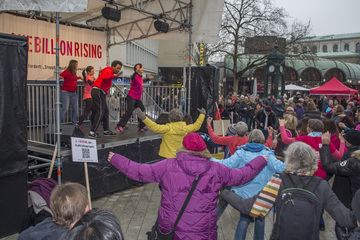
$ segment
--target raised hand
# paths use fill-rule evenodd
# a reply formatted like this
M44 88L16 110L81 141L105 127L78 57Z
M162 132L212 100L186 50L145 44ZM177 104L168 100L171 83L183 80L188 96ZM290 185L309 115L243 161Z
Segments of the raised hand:
M206 110L203 108L199 109L198 107L197 109L200 113L201 114L202 114L206 115Z
M322 140L322 144L327 144L327 146L330 142L330 139L331 135L328 131L324 133L323 133L321 138Z
M142 112L140 108L137 108L136 107L135 112L139 119L144 120L146 117L145 112Z
M109 152L109 154L107 159L110 163L110 161L114 154L113 152Z
M207 125L210 126L213 120L213 118L212 117L208 117L206 121L207 121Z

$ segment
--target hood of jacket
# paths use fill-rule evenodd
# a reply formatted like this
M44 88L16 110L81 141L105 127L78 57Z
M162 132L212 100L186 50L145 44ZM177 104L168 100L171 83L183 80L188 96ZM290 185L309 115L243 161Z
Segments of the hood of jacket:
M192 151L190 151L183 147L181 147L177 152L177 162L180 168L187 174L193 176L199 176L205 173L209 170L211 164L209 159L212 157L209 151L206 149L203 151L198 152Z
M303 117L307 116L311 118L320 119L323 117L321 115L318 111L314 110L308 110L307 112L306 110L303 116Z
M356 159L360 160L360 150L358 150L354 151L351 155L351 156L356 158Z

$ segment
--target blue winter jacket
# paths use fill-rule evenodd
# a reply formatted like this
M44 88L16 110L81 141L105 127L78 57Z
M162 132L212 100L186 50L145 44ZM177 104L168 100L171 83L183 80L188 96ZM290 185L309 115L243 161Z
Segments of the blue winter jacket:
M275 172L281 173L284 172L285 164L281 161L275 158L274 151L266 147L262 144L256 143L248 143L242 146L236 148L239 148L232 156L226 159L220 160L213 158L210 160L223 164L228 167L233 168L239 168L243 167L257 156L267 155L268 159L268 163L258 175L256 175L254 179L244 185L233 187L230 189L240 196L246 199L252 197L262 190L263 188L268 182Z

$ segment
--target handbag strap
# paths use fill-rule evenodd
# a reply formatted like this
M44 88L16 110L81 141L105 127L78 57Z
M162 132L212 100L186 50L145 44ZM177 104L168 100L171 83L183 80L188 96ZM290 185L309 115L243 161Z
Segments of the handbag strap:
M175 229L183 214L188 204L195 189L201 177L197 177L194 181L190 190L184 202L182 207L176 220L173 228L172 228L170 232L174 230Z

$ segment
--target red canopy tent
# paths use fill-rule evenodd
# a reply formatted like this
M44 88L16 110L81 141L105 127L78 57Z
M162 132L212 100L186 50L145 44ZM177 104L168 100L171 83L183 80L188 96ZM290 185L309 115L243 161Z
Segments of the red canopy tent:
M321 86L310 90L310 94L315 95L351 95L358 94L358 91L354 89L348 87L342 83L336 78L335 77L323 85Z

